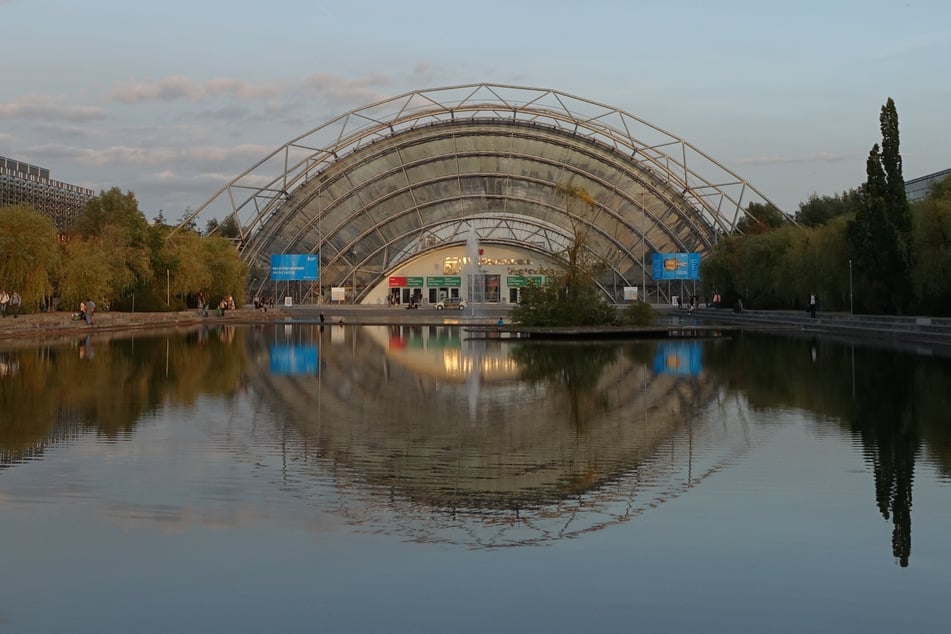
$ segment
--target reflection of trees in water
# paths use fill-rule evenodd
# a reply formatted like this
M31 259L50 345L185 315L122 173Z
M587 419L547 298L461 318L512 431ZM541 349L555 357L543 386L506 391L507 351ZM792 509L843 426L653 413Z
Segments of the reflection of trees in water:
M889 364L869 363L856 375L856 393L869 396L856 401L852 428L862 439L866 457L874 468L876 501L880 512L886 520L891 518L893 523L892 550L902 567L908 566L911 544L911 518L912 484L919 443L912 396L915 373L914 363L907 356L896 356Z
M928 455L945 474L951 472L951 455L945 401L951 389L951 370L947 359L926 357L894 350L859 347L835 341L744 335L727 347L713 346L706 356L706 366L733 388L743 392L755 408L794 407L839 420L862 440L865 456L874 471L876 504L883 517L893 522L892 551L901 566L908 566L911 547L911 513L913 477L922 442L933 449Z
M130 434L143 415L165 402L191 404L202 394L231 394L237 388L245 365L244 346L233 344L234 328L223 326L218 328L201 328L184 335L178 332L155 336L119 336L91 335L78 339L41 343L33 347L9 350L4 354L17 360L18 374L0 381L0 464L6 464L42 454L43 447L92 431L107 439L117 439Z
M520 365L520 378L531 383L550 383L556 388L555 395L563 395L567 400L571 419L577 428L582 428L607 405L603 394L597 388L605 368L617 359L617 347L587 344L582 351L579 347L570 345L531 344L513 348L511 355Z

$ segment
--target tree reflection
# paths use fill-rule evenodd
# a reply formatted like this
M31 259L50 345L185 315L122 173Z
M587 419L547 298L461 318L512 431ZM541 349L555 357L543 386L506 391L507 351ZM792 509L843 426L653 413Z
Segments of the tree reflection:
M130 434L144 414L165 403L191 404L202 394L229 395L237 389L246 364L244 346L234 344L234 327L223 326L219 328L201 328L185 335L112 337L101 335L90 335L74 340L62 340L28 348L7 350L2 353L7 367L17 369L0 380L0 465L41 454L46 445L90 430L110 440Z
M951 370L947 359L926 357L897 350L862 347L836 341L744 335L730 345L713 347L706 355L705 367L722 378L726 384L744 393L752 406L760 408L795 407L838 420L862 441L864 455L873 470L876 505L883 517L893 523L892 552L901 567L908 566L911 549L911 517L913 477L922 442L937 450L927 454L945 474L951 472L951 457L945 400L951 389Z
M575 346L540 344L531 344L515 348L511 354L521 367L520 378L533 383L546 383L554 385L567 399L572 422L579 429L584 428L596 414L604 408L604 401L597 385L606 367L617 359L617 347L602 345L587 345L584 354L579 354L579 349Z
M919 443L912 397L915 372L914 365L909 357L896 356L888 365L870 364L856 374L857 392L868 397L856 400L852 428L862 438L865 455L874 468L876 503L884 519L893 521L892 549L894 555L902 567L908 566L911 546L911 512L913 475Z

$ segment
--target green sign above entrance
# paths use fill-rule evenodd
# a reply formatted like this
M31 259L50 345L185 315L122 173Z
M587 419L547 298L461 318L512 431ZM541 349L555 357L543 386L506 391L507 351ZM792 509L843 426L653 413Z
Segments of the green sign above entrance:
M426 286L432 288L456 288L461 287L461 276L431 276L426 278Z
M544 283L544 276L508 276L506 279L507 286L511 288L516 287L524 287L530 284L541 285Z

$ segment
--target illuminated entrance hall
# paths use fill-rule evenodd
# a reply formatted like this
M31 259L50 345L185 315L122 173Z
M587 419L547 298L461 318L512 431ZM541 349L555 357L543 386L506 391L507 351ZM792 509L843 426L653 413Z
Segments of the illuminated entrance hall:
M406 304L412 301L433 304L447 298L462 298L468 303L515 303L519 301L521 289L531 283L540 284L544 283L553 263L541 254L504 245L490 245L478 248L474 256L464 255L464 249L452 247L424 253L388 275L385 284L369 291L363 298L365 304Z
M347 302L378 303L391 296L391 278L446 277L428 256L469 258L473 243L491 259L513 258L543 263L559 257L577 230L586 230L590 254L608 265L599 283L607 297L617 297L617 288L646 285L650 301L667 301L668 287L652 283L650 265L654 253L708 253L720 235L734 230L751 202L770 204L767 198L732 171L686 141L631 114L606 105L550 90L487 84L475 84L410 92L347 112L291 140L228 183L184 221L231 218L237 222L242 257L249 265L252 294L268 283L272 254L319 254L320 280L298 291L303 301L314 301L317 292L329 300L331 287L345 288ZM502 271L461 273L464 282L475 274L477 297L485 301L508 301L521 276ZM594 199L594 208L581 214L567 206L559 187L581 188ZM417 292L426 300L453 291L454 286L425 286ZM405 286L397 294L415 296L418 288Z

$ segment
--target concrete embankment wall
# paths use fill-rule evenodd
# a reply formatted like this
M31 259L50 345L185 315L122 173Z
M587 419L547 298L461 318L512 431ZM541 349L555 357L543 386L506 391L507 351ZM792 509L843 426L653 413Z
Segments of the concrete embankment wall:
M781 329L810 334L832 334L844 336L951 346L951 318L939 318L923 316L898 316L854 315L846 313L818 313L814 319L805 311L769 311L747 310L737 313L729 309L716 309L701 308L688 315L684 310L671 309L662 311L668 318L696 320L697 323L719 323L741 325L765 329Z

